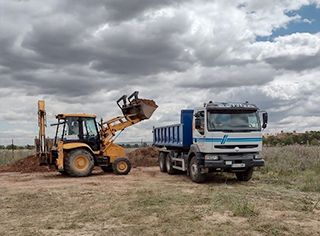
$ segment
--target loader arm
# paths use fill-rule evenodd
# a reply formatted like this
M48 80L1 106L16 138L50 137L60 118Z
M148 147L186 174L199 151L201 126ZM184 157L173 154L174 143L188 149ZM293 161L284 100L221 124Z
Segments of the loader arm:
M158 107L153 100L139 99L138 96L138 92L136 91L131 95L127 97L126 95L122 96L117 102L118 106L122 110L123 116L115 117L105 122L101 121L101 127L100 134L102 142L102 152L107 153L108 148L115 145L113 143L116 138L116 133L124 130L124 129L151 117L153 113Z
M126 128L131 126L141 121L140 119L134 119L132 120L128 117L124 116L121 116L110 119L109 121L102 123L101 132L101 136L103 144L103 149L107 149L110 145L112 143L113 143L116 137L116 133L122 131Z

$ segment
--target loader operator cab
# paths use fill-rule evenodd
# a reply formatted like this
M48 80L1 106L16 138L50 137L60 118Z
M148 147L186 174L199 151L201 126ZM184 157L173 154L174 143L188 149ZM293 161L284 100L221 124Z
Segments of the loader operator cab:
M95 115L81 114L60 114L55 117L58 119L58 123L53 125L57 125L54 145L57 145L58 141L62 141L65 143L72 143L76 142L85 143L91 147L93 151L98 151L100 148L100 144L101 142Z

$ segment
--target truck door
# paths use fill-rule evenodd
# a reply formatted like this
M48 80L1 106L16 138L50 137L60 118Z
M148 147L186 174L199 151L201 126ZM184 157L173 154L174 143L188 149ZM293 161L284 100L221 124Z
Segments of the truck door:
M194 139L194 144L197 144L200 149L203 149L205 146L206 139L205 138L205 115L204 111L199 111L195 113L194 118L194 123L193 121L194 127L193 137Z

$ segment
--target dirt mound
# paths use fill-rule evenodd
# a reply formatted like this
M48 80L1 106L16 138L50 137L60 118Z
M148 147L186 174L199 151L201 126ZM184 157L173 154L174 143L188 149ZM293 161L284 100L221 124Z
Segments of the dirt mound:
M134 100L138 103L141 102L147 105L157 108L158 106L155 102L154 100L144 99L139 99L141 98Z
M146 167L151 166L157 166L158 164L158 158L159 152L157 148L153 147L147 147L145 148L140 148L128 153L128 157L133 167L137 167L142 166Z
M37 172L46 172L53 171L46 166L40 166L38 160L38 159L35 155L31 155L16 162L10 165L0 167L0 172L20 172L24 173Z

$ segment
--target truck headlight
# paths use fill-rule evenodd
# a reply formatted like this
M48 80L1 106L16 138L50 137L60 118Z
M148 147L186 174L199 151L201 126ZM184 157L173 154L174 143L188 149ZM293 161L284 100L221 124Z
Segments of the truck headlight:
M205 160L219 160L219 156L211 154L206 154L205 156Z
M261 156L258 154L254 154L254 159L261 159Z

